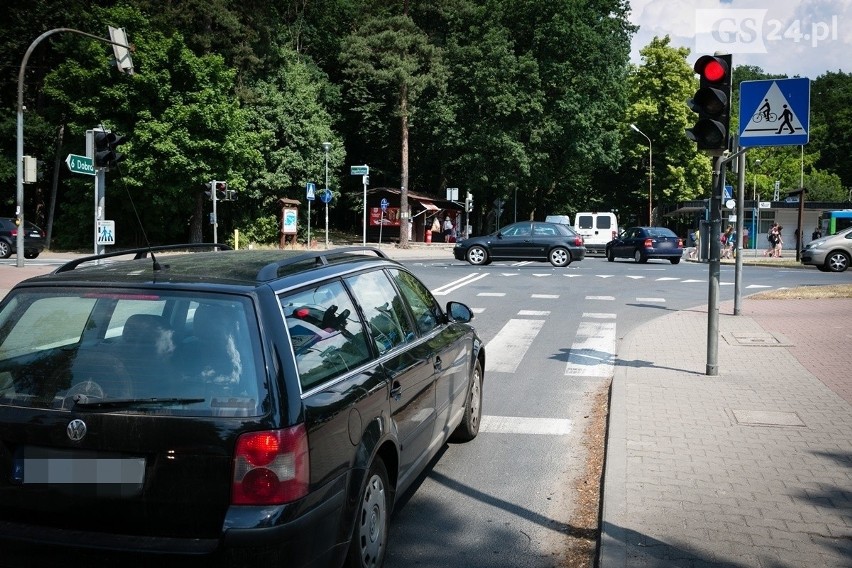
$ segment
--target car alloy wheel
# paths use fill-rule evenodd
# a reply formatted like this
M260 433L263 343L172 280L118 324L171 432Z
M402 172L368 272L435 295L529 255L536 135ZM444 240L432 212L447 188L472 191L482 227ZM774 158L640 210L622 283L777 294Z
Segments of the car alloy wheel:
M606 253L606 257L609 262L614 262L615 258L612 249L607 249Z
M641 251L637 249L634 255L634 259L636 263L643 263L647 262L647 260L644 256Z
M9 258L11 255L11 246L4 241L0 240L0 258Z
M468 250L467 255L467 259L470 264L477 265L481 265L485 263L488 257L486 250L480 246L473 246Z
M560 247L557 247L552 250L549 255L549 259L552 265L556 267L563 267L569 265L571 261L571 257L569 252L565 249Z
M835 272L837 273L845 271L848 267L850 263L849 257L843 252L838 251L829 254L826 261L826 265L831 272Z

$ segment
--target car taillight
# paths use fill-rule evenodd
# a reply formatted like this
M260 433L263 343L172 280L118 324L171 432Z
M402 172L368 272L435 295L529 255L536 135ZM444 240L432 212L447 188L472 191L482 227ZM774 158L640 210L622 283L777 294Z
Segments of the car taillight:
M579 247L584 245L584 240L582 236L578 235L575 238L574 242L575 246Z
M611 232L611 240L615 240L617 237L617 231L613 230Z
M15 229L11 229L11 237L13 237L13 238L17 236L17 228L13 228Z
M237 441L234 458L231 503L237 505L263 505L282 504L294 501L307 495L309 482L309 463L307 433L305 428L303 424L282 430L273 430L247 433L240 436Z
M653 239L648 238L646 239L645 239L643 244L644 248L652 248L653 246Z
M683 248L684 247L684 243L683 239L679 238L678 241L678 246L679 248Z

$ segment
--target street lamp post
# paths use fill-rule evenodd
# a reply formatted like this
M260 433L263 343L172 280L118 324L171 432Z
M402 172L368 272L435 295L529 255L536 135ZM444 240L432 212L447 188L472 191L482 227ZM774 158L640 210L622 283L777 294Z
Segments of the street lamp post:
M652 198L653 180L652 147L652 142L649 136L648 136L638 128L635 124L631 123L629 127L647 139L649 144L649 192L648 196L649 212L649 226L652 226Z
M331 146L331 142L323 142L322 145L325 155L325 189L326 195L329 190L328 185L328 156ZM329 201L325 201L325 248L328 249L329 245L328 235L329 229L329 219L328 215Z

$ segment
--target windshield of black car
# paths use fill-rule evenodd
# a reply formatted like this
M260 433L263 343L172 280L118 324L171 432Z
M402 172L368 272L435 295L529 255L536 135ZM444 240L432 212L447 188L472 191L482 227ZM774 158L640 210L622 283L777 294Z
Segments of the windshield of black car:
M148 412L155 405L159 412L184 415L257 416L267 388L259 373L263 369L252 304L248 299L221 295L93 289L26 288L13 291L0 308L0 405L68 410L81 402Z

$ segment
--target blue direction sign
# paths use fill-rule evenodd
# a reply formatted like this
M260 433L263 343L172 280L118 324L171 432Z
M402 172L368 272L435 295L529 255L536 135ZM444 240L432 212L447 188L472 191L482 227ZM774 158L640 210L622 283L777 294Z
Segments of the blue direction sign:
M333 193L328 189L324 189L319 193L320 197L320 199L323 203L327 204L331 202L333 197Z
M315 183L309 182L306 185L306 198L309 202L315 200L316 194L316 188Z
M740 114L739 143L740 147L791 145L805 145L809 140L810 78L805 78L753 81L743 81L740 85Z
M96 174L92 158L85 156L70 154L66 158L65 162L71 172L86 175L96 175Z

